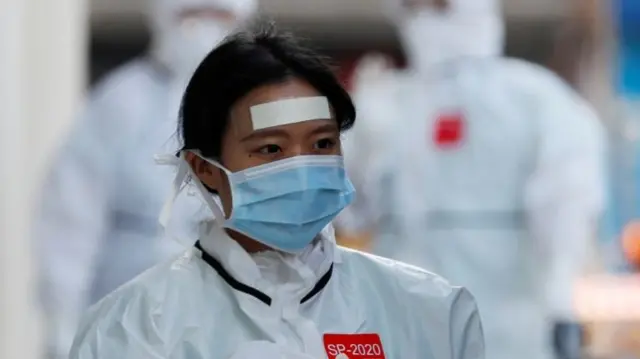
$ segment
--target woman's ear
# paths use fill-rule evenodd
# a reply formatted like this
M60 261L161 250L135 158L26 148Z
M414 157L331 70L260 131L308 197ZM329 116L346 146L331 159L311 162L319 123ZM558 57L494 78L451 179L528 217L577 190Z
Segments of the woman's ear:
M211 164L194 153L189 151L187 151L185 155L185 159L189 164L193 171L201 182L206 186L214 190L219 190L222 182L221 173L222 171Z

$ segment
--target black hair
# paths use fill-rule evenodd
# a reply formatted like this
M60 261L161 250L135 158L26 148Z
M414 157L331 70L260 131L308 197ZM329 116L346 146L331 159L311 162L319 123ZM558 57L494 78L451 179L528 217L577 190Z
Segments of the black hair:
M187 86L181 105L179 131L183 142L183 150L194 149L200 150L203 156L219 160L222 149L222 139L228 126L230 110L237 101L251 91L261 86L280 83L296 78L306 81L328 100L332 108L341 131L351 128L355 121L356 111L350 96L337 79L325 58L311 49L300 44L291 34L278 32L274 24L262 22L255 25L250 29L237 32L228 37L209 54L198 67Z

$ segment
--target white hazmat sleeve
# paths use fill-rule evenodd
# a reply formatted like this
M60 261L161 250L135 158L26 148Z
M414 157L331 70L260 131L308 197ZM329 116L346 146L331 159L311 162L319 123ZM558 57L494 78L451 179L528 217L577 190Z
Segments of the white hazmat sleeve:
M455 297L451 307L451 337L453 341L451 348L453 348L452 359L485 359L485 348L484 337L480 315L472 295L465 289L461 289Z
M120 132L117 123L108 117L114 113L97 101L90 101L85 113L76 124L67 142L57 156L45 181L40 206L35 225L35 238L40 257L44 304L48 319L49 356L53 358L66 358L82 313L88 304L90 286L93 276L95 259L109 221L108 213L110 193L112 186L114 153Z
M546 277L543 282L546 288L546 296L553 313L557 319L571 320L573 316L573 289L577 281L583 274L588 264L590 249L595 243L598 223L604 207L606 184L606 135L598 117L587 103L558 79L548 78L539 90L543 95L538 104L538 116L541 120L541 127L536 168L529 182L526 198L531 229L541 248L543 256L548 262L543 265L547 268Z

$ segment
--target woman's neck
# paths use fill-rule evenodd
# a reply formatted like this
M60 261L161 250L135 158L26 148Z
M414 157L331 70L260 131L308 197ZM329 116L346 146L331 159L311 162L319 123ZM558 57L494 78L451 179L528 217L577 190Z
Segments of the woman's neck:
M228 235L234 240L246 251L250 254L265 251L273 250L273 249L264 244L261 243L247 236L233 230L229 229L225 229Z

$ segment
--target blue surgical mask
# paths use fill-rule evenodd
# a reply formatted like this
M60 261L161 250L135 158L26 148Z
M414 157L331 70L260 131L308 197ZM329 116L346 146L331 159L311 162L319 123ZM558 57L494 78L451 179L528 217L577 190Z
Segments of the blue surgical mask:
M272 248L291 253L297 253L307 247L322 230L326 226L353 200L355 191L345 172L342 156L309 155L294 157L262 165L237 172L231 172L217 162L209 159L202 158L227 173L232 194L232 213L221 225L225 228L232 229ZM225 218L218 204L213 201L213 197L192 172L193 178L211 210L217 218Z

